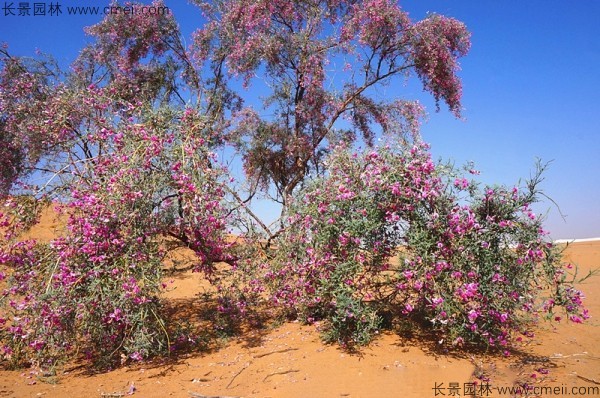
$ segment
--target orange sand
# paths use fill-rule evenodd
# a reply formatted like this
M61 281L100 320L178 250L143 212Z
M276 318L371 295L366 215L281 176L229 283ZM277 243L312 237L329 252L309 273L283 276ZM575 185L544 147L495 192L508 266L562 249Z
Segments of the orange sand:
M520 351L507 358L479 353L462 353L443 355L430 350L431 343L420 342L386 332L359 354L350 354L333 345L321 344L316 326L304 326L298 323L286 323L274 329L249 331L241 337L226 344L223 348L209 352L184 355L177 358L124 367L107 373L92 374L84 367L69 367L57 379L44 377L32 370L0 371L0 397L110 397L127 396L128 391L139 397L337 397L435 397L435 383L446 396L450 396L449 383L458 383L460 396L464 396L465 383L488 378L491 387L506 387L525 382L537 387L596 388L595 394L600 396L600 350L597 345L600 334L600 293L596 288L600 283L600 276L593 276L580 286L587 296L586 303L593 317L582 325L563 322L559 324L542 323L534 340L523 344ZM174 289L165 295L176 309L199 303L198 294L207 288L200 275L187 272L174 277ZM600 266L600 241L571 244L567 249L565 259L579 265L580 275ZM511 396L493 391L480 396L491 397ZM194 317L193 312L188 310L184 316ZM552 396L533 393L527 396ZM594 390L587 393L578 395L594 395ZM45 239L44 231L36 231Z

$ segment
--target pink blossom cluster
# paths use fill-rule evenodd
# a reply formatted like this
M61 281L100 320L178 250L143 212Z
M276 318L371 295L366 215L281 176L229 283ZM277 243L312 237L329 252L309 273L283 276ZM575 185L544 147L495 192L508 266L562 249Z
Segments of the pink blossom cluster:
M209 140L200 134L181 135L182 131L190 132L194 120L187 110L165 130L140 122L141 103L129 103L113 100L110 108L104 105L110 89L90 88L94 95L86 102L90 112L84 150L96 152L92 156L67 164L69 187L53 204L67 224L60 236L47 243L19 240L20 233L37 221L37 210L49 205L22 197L7 197L0 220L7 243L0 248L1 264L10 276L10 282L3 295L9 302L11 316L3 320L6 325L1 333L6 355L16 361L35 354L52 362L76 348L93 360L113 364L123 354L137 360L168 348L169 339L159 307L162 263L165 253L164 241L169 238L193 250L197 256L196 269L210 272L216 261L234 261L227 252L223 173L208 146ZM105 116L107 112L124 112L111 124Z
M274 270L265 275L273 290L273 302L296 310L298 315L308 319L325 318L338 341L344 344L364 343L364 336L376 328L371 321L378 311L390 311L404 318L427 320L443 339L457 344L480 343L496 347L509 347L515 334L529 333L531 319L562 305L572 322L580 322L589 316L583 307L582 294L568 283L555 247L544 239L547 233L541 227L541 219L531 213L530 206L536 195L535 182L523 190L500 187L478 190L476 182L454 177L432 162L426 144L416 144L413 148L385 147L352 155L348 149L338 147L327 161L330 167L328 176L308 189L289 221L295 227L286 234L285 248ZM555 294L550 301L545 301L538 293L546 288ZM398 265L390 259L398 255Z
M456 74L459 67L456 61L457 57L465 55L470 50L470 35L463 23L453 19L438 15L433 15L417 23L412 28L411 40L412 44L412 52L411 56L415 64L416 71L423 82L426 90L432 93L437 102L443 98L450 108L456 115L460 115L460 99L462 95L462 89L460 81Z

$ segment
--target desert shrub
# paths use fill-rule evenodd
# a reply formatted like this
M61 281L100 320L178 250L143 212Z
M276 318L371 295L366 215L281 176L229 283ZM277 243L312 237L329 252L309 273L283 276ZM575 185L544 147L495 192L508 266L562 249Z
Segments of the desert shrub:
M381 326L381 314L394 314L396 319L412 321L415 326L424 324L437 334L438 339L455 344L471 343L503 347L509 346L513 334L527 331L541 313L551 313L555 305L562 304L571 320L578 322L588 316L581 306L581 296L568 282L557 251L542 228L542 218L532 213L531 206L539 199L542 168L522 187L480 187L452 168L432 161L426 145L417 142L411 149L402 144L356 153L345 147L337 147L328 161L328 174L311 185L300 195L290 215L290 229L281 242L282 247L267 278L271 283L274 301L291 308L305 320L323 319L327 321L324 331L325 338L347 345L366 343Z
M587 311L582 308L579 293L569 298L567 292L576 292L564 275L569 265L561 263L559 251L548 238L542 226L543 217L534 214L531 206L540 199L539 185L544 168L539 166L535 175L522 186L507 187L501 186L480 188L476 183L463 177L446 180L444 194L436 198L426 210L412 213L406 235L407 254L401 254L401 270L397 281L405 307L417 317L427 320L440 336L453 344L474 343L507 348L515 334L529 332L534 321L544 314L551 314L555 303L560 302L572 321L579 322L587 317Z
M171 326L166 325L160 302L162 266L167 241L189 248L197 255L192 268L210 275L216 261L231 261L225 236L227 225L225 171L215 159L214 148L223 141L223 131L217 128L228 105L225 98L213 113L201 105L183 102L179 88L187 82L198 90L205 90L189 80L191 68L172 15L128 18L114 14L87 30L96 40L84 49L67 73L60 70L50 57L12 57L4 44L0 47L0 134L2 161L0 196L3 206L0 219L4 239L0 242L0 264L5 281L3 285L0 338L6 358L17 364L36 362L48 367L79 352L100 366L112 366L121 362L169 352ZM42 201L51 202L67 223L50 243L24 239L29 228L37 223Z
M66 222L64 230L48 243L19 240L19 232L35 222L30 220L39 201L6 199L4 217L7 242L2 248L0 261L7 271L8 285L3 296L6 312L2 319L6 326L2 334L5 354L14 361L35 360L46 365L52 365L78 351L103 367L128 359L137 360L160 353L168 353L170 341L159 298L166 238L175 239L197 254L195 269L210 274L214 262L225 259L224 192L222 188L222 170L209 164L211 155L202 134L182 136L180 132L194 122L193 112L174 113L167 111L141 114L134 104L128 104L126 122L99 128L87 136L87 145L102 145L106 149L78 164L77 173L67 177L70 190L58 197L54 206ZM97 90L95 98L101 98L103 90ZM148 127L153 123L159 127Z

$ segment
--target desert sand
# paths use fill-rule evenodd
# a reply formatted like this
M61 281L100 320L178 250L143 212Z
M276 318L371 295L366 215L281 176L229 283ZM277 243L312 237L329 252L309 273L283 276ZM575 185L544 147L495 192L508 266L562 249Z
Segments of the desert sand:
M418 337L384 332L372 344L356 353L349 353L334 345L323 344L319 339L318 324L309 326L291 322L265 328L249 330L210 349L196 350L170 358L158 359L140 364L129 364L109 372L95 373L85 365L75 364L66 367L55 376L44 375L33 369L14 371L0 370L0 397L124 397L130 395L140 397L352 397L410 397L475 396L490 397L513 396L535 396L600 395L600 350L598 344L600 333L600 275L594 275L578 287L586 293L586 305L592 317L584 324L542 322L538 325L535 338L524 342L509 357L481 352L439 352L435 343ZM176 316L187 317L194 324L195 308L202 305L200 295L207 287L200 274L187 271L173 275L173 281L165 297ZM577 265L581 276L600 266L600 239L569 244L565 252L565 260ZM39 238L48 239L55 224L49 222L31 232ZM497 389L528 384L532 389L525 393L503 393ZM489 385L490 389L482 389L476 386Z

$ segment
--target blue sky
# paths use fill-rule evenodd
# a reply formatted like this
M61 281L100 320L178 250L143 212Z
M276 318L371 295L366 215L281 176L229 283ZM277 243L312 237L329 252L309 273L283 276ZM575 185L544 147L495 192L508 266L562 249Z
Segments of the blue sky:
M542 186L546 194L557 202L567 220L563 220L549 200L536 207L539 212L549 211L546 226L554 239L600 237L600 40L600 2L593 0L566 1L542 0L517 1L425 0L405 0L400 2L414 20L421 19L430 11L454 17L464 22L472 33L472 48L470 54L461 60L463 85L464 120L457 120L444 107L437 113L432 99L416 84L387 88L387 94L407 99L420 99L428 109L429 117L422 130L423 138L431 144L434 156L452 160L458 165L472 160L481 172L480 180L485 183L513 184L533 172L536 158L552 162ZM0 42L7 42L13 55L33 55L36 49L53 54L61 64L68 65L88 40L83 33L83 27L99 21L100 16L66 15L66 6L108 5L108 0L59 0L64 14L56 16L5 16L0 1ZM167 2L173 11L186 37L202 21L198 10L182 0Z

